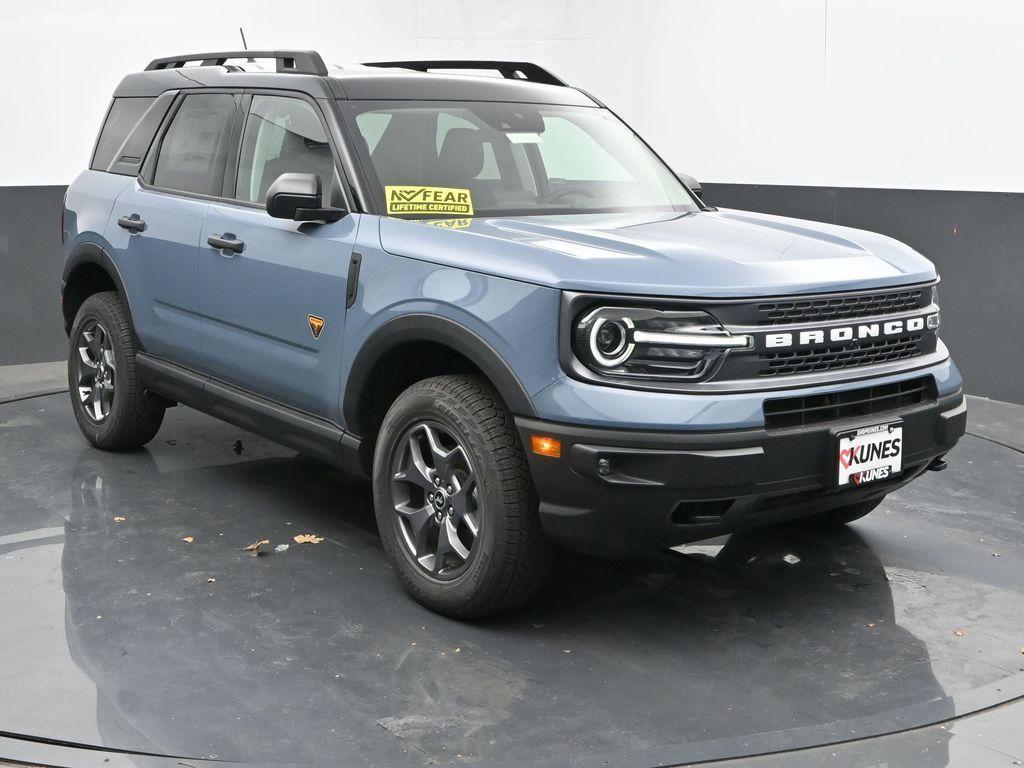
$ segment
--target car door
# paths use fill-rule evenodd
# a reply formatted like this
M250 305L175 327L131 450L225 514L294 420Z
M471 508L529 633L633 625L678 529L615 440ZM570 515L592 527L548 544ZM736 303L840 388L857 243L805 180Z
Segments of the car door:
M357 229L357 217L352 214L332 223L300 222L271 218L265 210L265 191L280 174L292 172L311 173L320 176L325 204L343 205L335 155L317 103L294 95L256 93L246 97L235 173L230 173L224 200L212 203L201 230L199 258L199 300L203 318L203 367L215 378L292 407L333 421L339 418L341 354L346 305L347 276ZM228 241L234 249L222 247Z
M221 190L230 139L241 93L203 93L184 94L172 109L163 134L159 135L143 173L116 198L107 233L129 297L136 333L146 353L195 369L201 364L199 306L197 287L199 238L212 194Z

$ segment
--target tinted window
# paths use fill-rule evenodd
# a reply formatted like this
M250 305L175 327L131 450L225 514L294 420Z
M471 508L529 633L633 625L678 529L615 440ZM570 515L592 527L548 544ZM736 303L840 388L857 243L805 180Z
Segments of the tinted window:
M283 173L305 173L319 176L325 201L333 200L334 176L334 162L328 139L317 113L311 105L300 99L286 97L255 95L253 99L243 135L235 194L237 200L264 203L268 187Z
M608 110L598 108L489 102L397 102L352 102L341 107L351 115L363 141L354 142L380 207L386 214L400 216L503 216L630 212L680 212L698 209L674 175L627 126Z
M461 128L477 131L477 126L467 120L449 112L439 112L437 119L436 151L441 154L444 146L445 140L451 130ZM499 179L500 175L497 166L493 146L490 141L482 140L484 155L484 162L480 172L474 177L478 179Z
M186 97L175 115L162 140L156 164L154 185L162 188L208 195L219 195L230 127L235 111L235 96L228 94L194 94Z
M145 98L120 98L114 99L98 139L90 169L105 171L115 158L115 154L154 99L146 96Z
M364 112L357 115L357 122L361 137L366 143L366 148L368 152L373 152L387 127L392 117L391 113L381 112Z
M537 144L548 178L554 180L631 182L636 179L616 158L579 124L561 116L545 116L544 123L543 140Z

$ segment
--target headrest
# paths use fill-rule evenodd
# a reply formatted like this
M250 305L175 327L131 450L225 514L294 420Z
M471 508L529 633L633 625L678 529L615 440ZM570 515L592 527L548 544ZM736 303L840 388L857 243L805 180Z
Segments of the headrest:
M440 172L449 182L467 182L475 178L483 169L484 161L484 149L480 130L469 128L451 128L446 134L438 156L438 164Z

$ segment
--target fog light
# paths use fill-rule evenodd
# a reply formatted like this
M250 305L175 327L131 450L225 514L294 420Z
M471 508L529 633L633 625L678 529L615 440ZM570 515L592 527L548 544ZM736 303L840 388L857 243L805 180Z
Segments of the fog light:
M929 330L934 330L938 328L940 324L940 317L938 313L927 316L926 321L926 325Z
M553 458L560 458L562 454L562 446L560 440L549 436L531 435L531 449L536 454Z

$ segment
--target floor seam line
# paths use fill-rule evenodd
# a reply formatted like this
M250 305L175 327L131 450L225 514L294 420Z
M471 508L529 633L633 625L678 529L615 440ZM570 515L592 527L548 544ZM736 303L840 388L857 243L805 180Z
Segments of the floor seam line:
M1021 454L1024 455L1024 449L1019 448L992 438L968 431L966 431L965 434L1008 449Z

